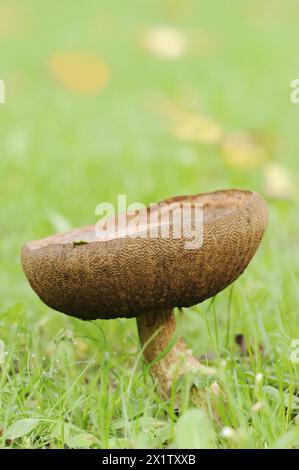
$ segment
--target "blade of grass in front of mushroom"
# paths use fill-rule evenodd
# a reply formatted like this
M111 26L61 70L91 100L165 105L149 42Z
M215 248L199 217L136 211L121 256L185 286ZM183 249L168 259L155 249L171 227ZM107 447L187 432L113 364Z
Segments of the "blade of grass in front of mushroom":
M213 368L204 366L193 356L191 350L188 349L184 341L180 335L180 319L177 323L175 317L173 310L167 311L159 311L144 315L137 317L137 324L140 338L145 359L148 364L147 366L157 384L160 394L166 399L170 397L171 391L179 379L187 375L193 375L193 385L190 398L198 405L205 406L205 397L204 392L198 385L198 379L197 374L204 376L217 376L217 371Z
M230 333L231 323L231 311L233 296L234 289L234 285L232 285L229 291L228 305L227 308L227 324L225 342L225 347L226 351L228 349Z

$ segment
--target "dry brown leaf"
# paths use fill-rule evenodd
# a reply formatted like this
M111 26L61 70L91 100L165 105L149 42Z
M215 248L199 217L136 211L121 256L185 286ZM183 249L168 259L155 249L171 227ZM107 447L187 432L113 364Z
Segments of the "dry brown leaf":
M268 152L262 143L252 134L244 132L234 132L225 136L221 144L221 150L226 161L232 166L243 169L252 168L263 164L268 157Z
M164 58L170 59L174 59L182 57L186 53L188 46L188 41L186 35L180 31L174 28L167 26L159 26L148 30L143 33L141 40L141 45L150 52L155 55Z
M293 197L295 193L295 187L291 177L290 172L286 168L281 165L277 163L272 163L267 165L264 171L265 185L265 192L268 197L283 199L288 199Z
M239 334L235 335L235 340L236 344L238 344L240 348L240 351L242 355L248 355L249 353L247 343L243 334Z
M99 93L105 86L110 76L110 69L97 55L90 53L83 53L70 52L66 53L58 53L52 56L50 63L50 69L53 77L67 89L80 94L94 95Z
M236 334L235 337L235 342L240 348L240 352L242 356L249 356L250 354L250 350L254 353L256 352L250 347L249 346L243 334ZM260 352L263 356L264 352L264 346L261 344L260 343L258 347Z

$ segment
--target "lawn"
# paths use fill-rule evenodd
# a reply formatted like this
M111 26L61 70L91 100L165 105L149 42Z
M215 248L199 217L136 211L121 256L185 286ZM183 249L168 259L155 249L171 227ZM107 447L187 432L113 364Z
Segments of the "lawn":
M299 447L299 366L292 358L292 341L299 338L299 233L298 202L299 106L290 102L290 82L299 76L298 33L299 10L296 0L234 0L226 1L170 0L76 1L0 0L0 79L5 82L6 101L0 109L0 446L22 448L94 447L99 448L153 448L176 447L251 448ZM142 358L134 319L84 322L46 308L29 287L21 267L19 255L23 243L71 228L97 222L95 207L102 201L116 203L118 194L126 194L128 203L136 201L148 204L174 195L191 194L232 187L256 190L264 196L269 208L269 228L258 252L243 276L224 292L198 306L184 310L181 330L195 357L208 356L202 361L216 368L221 395L216 399L218 417L195 408L190 399L188 379L178 384L168 402L159 398ZM176 394L183 396L179 412L175 412ZM242 335L243 349L236 343L236 335Z

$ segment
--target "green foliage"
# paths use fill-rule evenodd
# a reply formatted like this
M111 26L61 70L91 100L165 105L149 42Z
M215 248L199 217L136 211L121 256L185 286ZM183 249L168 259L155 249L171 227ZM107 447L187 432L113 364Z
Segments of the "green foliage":
M206 414L202 411L198 409L189 409L178 420L176 427L175 447L181 449L209 449L213 448L214 432L211 424Z
M12 440L20 438L25 436L35 429L38 425L40 420L36 419L32 419L28 418L30 419L21 419L17 421L14 422L5 432L5 438L8 439Z

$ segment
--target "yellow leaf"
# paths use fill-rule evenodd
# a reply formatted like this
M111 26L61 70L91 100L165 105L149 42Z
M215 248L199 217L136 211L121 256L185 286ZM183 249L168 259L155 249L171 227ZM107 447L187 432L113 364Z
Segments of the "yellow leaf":
M60 53L53 55L50 61L50 69L54 78L69 90L79 94L94 95L99 93L107 83L110 73L109 67L96 55L89 53L77 53Z
M159 26L144 30L140 38L140 45L151 54L166 59L179 59L187 54L192 56L197 55L203 56L214 52L218 46L206 31L202 30L190 31L186 32L170 26Z
M295 193L295 189L294 184L292 180L290 172L283 166L277 163L271 163L266 166L264 174L265 180L265 192L267 196L274 198L287 199L293 197Z
M221 150L226 161L232 166L243 169L253 168L264 163L268 156L266 149L258 139L252 134L244 132L235 132L225 136L221 144Z
M211 119L205 116L201 116L200 114L190 112L185 114L173 127L172 130L173 134L179 139L196 143L211 144L217 143L221 140L223 133L222 127L217 123Z
M174 59L182 57L186 52L188 46L188 42L186 36L180 31L174 28L167 26L160 26L146 31L143 35L142 39L142 43L143 47L153 54L163 58Z
M208 144L214 144L220 142L223 136L223 130L220 124L196 110L189 110L190 106L185 107L166 99L161 99L157 104L156 109L160 114L164 114L170 121L169 128L173 135L177 138L181 140L197 143Z

